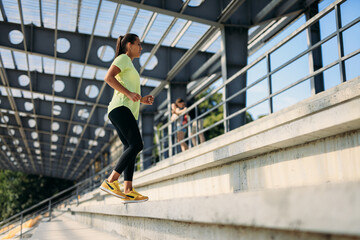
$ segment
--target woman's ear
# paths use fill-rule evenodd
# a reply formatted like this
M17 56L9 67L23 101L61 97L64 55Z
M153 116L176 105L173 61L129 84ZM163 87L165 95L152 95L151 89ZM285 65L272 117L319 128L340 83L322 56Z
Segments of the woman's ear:
M130 51L131 45L131 43L129 42L125 45L127 45L127 51Z

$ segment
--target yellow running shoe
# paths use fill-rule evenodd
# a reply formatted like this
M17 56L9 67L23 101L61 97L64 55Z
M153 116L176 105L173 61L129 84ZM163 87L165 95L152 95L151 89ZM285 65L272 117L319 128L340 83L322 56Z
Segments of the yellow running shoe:
M123 199L124 204L125 203L129 203L144 202L148 200L149 198L146 196L141 195L140 193L136 192L134 188L131 189L133 190L128 193L125 195L129 198L127 199Z
M126 196L123 192L121 192L118 181L117 180L111 183L106 180L104 180L100 187L100 189L106 192L124 200L130 200L130 198Z

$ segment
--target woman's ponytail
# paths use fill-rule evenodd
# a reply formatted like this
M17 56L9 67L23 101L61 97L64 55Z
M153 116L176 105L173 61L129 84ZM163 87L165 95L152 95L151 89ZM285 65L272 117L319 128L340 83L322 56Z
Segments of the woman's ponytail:
M117 40L116 48L116 52L115 57L116 57L122 54L125 54L127 51L126 47L128 42L130 42L132 45L135 42L138 37L136 34L128 33L123 36L119 36Z

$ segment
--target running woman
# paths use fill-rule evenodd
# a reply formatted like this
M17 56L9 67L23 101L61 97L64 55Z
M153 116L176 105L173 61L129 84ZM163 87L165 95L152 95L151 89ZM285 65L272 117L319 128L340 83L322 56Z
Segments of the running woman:
M139 113L140 103L152 105L154 100L154 96L148 95L141 98L140 87L140 77L132 62L134 58L139 58L142 49L140 41L138 36L134 34L129 33L124 36L120 36L117 40L116 51L116 56L105 77L107 84L115 90L111 101L108 107L108 117L114 126L123 145L123 152L115 168L107 179L105 179L99 189L122 199L124 203L133 202L143 202L148 200L148 197L136 192L132 185L135 163L137 154L143 149L143 143L137 123ZM120 186L118 179L122 172L124 172L124 192L120 191Z

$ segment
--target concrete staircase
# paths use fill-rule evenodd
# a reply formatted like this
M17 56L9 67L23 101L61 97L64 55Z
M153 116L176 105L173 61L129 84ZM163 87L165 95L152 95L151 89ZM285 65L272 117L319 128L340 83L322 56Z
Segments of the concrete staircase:
M280 111L239 128L161 162L149 169L134 175L134 186L138 191L150 197L150 202L135 204L123 204L116 198L96 190L81 197L79 206L74 204L60 209L69 217L99 230L111 233L123 239L360 239L360 77L358 77Z

